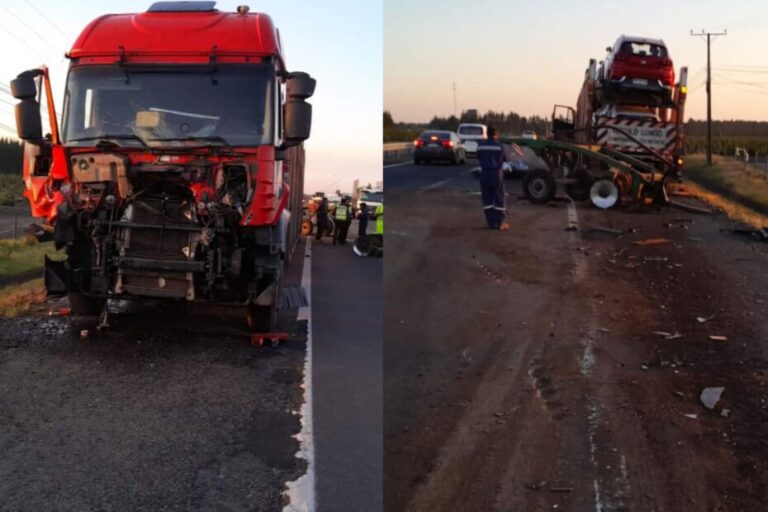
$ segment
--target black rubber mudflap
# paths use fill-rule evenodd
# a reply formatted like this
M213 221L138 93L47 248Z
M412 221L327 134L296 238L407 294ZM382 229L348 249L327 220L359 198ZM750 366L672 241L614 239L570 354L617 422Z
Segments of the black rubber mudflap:
M294 309L307 306L309 303L304 288L300 286L294 287L286 287L281 289L280 298L280 309Z
M44 259L45 266L44 281L46 290L50 296L63 296L67 291L67 273L64 261L56 261L49 259L47 254Z

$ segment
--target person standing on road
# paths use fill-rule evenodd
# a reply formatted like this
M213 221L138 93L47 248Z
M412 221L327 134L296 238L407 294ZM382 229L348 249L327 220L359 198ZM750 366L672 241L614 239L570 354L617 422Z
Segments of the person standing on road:
M506 195L503 178L502 164L509 159L503 145L498 142L498 135L495 128L489 126L487 139L479 141L477 148L477 156L481 169L480 178L482 202L485 216L488 227L492 229L509 230L509 225L506 221Z
M375 234L383 237L384 231L384 207L382 203L376 207L374 214L374 218L376 219Z
M369 217L369 212L366 203L360 203L360 211L358 215L358 236L362 237L367 235L367 228Z
M347 199L343 198L339 204L335 207L334 214L335 228L334 232L333 245L344 245L346 242L346 238L350 220L351 213L350 208L347 203Z
M328 223L328 205L327 198L323 197L320 203L316 212L316 230L317 228L316 237L316 241L321 241L327 229Z

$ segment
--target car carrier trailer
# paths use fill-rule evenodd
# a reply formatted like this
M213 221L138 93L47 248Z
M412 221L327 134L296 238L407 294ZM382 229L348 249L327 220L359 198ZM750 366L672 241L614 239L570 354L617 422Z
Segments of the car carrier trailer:
M589 62L575 108L555 104L552 116L551 132L545 140L533 140L522 138L508 139L503 142L530 147L544 160L548 168L529 171L523 181L523 192L529 200L536 203L546 202L554 197L558 183L564 185L567 196L576 201L591 200L598 207L607 208L617 205L635 205L668 202L666 187L667 182L680 176L684 162L685 144L683 115L687 94L687 68L682 68L677 82L669 96L650 93L644 94L642 90L607 91L595 60ZM620 115L622 107L635 115Z

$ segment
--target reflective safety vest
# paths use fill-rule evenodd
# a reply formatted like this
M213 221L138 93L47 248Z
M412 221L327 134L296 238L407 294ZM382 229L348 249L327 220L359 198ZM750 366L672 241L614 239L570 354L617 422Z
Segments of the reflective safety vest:
M383 235L384 231L384 208L383 204L377 206L375 211L376 221L376 228L375 233L378 235Z
M348 218L348 207L345 205L338 204L335 209L334 218L337 220L346 221Z

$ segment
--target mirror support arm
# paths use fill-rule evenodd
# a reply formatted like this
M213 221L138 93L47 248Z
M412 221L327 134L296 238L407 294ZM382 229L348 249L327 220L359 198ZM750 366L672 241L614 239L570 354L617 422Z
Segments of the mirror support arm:
M53 100L52 90L47 66L42 66L41 68L46 95L47 103L48 116L50 124L52 138L52 142L57 145L61 144L54 101Z

